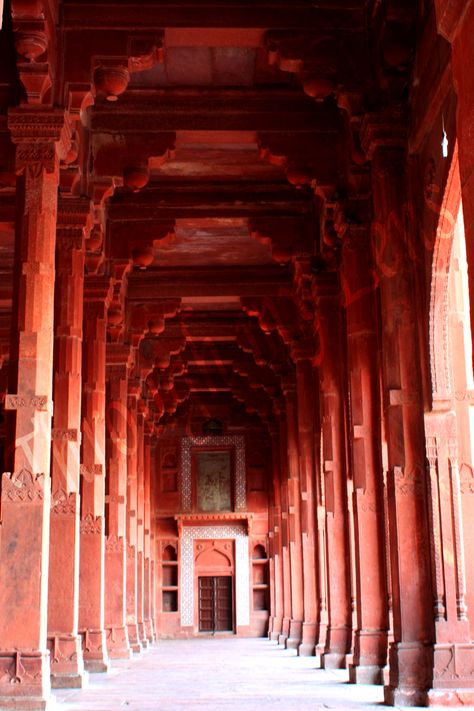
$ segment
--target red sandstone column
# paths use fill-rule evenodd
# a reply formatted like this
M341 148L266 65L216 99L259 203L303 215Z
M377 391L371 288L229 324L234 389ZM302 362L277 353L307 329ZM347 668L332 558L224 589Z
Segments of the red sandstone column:
M139 391L139 382L129 382L128 413L127 448L127 520L126 529L127 551L126 585L127 589L126 600L126 619L130 646L133 652L140 653L142 649L139 637L137 618L137 483L138 449L137 406L137 398Z
M151 630L154 642L156 639L156 596L157 592L156 585L156 550L157 546L156 541L156 518L155 513L156 509L157 459L157 439L155 436L152 441L152 462L150 478L150 610Z
M143 557L144 559L143 566L143 618L145 635L149 643L154 642L154 631L151 616L151 595L152 591L151 580L151 541L150 537L151 523L151 485L152 441L151 432L154 425L150 422L146 423L147 430L145 434L144 449L144 537Z
M138 446L137 469L137 621L139 633L139 637L142 647L147 648L148 642L144 620L144 520L145 514L144 510L145 494L144 463L144 431L145 423L143 411L147 409L144 402L140 400L138 404L139 408L138 421L138 431L137 440Z
M78 633L79 579L79 523L80 451L83 295L84 289L84 237L86 222L91 216L91 202L84 198L69 198L59 200L56 257L54 383L54 397L55 403L52 436L52 487L48 608L48 643L51 655L51 682L54 687L83 687L84 671L82 641Z
M50 461L52 398L55 255L59 156L63 155L69 135L63 110L23 108L11 110L8 121L13 141L17 144L16 165L18 176L15 269L15 288L9 386L5 401L13 438L7 445L5 460L11 471L2 473L1 490L0 590L0 705L2 709L18 708L49 709L50 687L50 657L47 647L47 607L50 507L51 500Z
M386 703L401 705L425 705L432 676L433 607L426 503L427 499L421 383L415 324L417 316L415 308L403 208L405 189L405 156L403 150L395 147L382 148L387 137L393 147L398 138L403 146L403 124L377 117L369 117L364 128L364 143L372 162L374 208L373 247L380 284L382 313L383 379L388 457L388 497L394 636L394 642L390 647L390 684L384 688Z
M439 32L452 44L452 70L456 92L456 136L459 152L459 165L462 193L462 200L468 269L470 304L471 331L474 335L474 138L472 128L474 121L474 72L467 70L474 58L472 39L474 28L474 3L465 1L454 3L438 0L435 4L445 6L447 17L443 18L439 7L437 14ZM455 135L449 135L449 150L451 156L455 145ZM457 215L452 215L450 219L455 220Z
M317 626L318 607L317 602L315 515L315 499L314 495L315 475L314 436L314 399L315 387L313 372L314 343L310 340L292 344L292 357L296 364L297 397L298 403L298 424L300 467L301 523L303 568L304 618L302 632L302 641L298 650L299 655L314 656L318 633Z
M291 577L291 615L289 635L286 641L286 647L292 649L299 649L302 639L302 629L304 613L303 584L303 558L301 540L300 493L297 408L295 383L288 379L284 384L284 391L286 403L287 428L288 466L288 516L289 546Z
M343 378L345 368L341 346L342 323L340 293L331 274L325 283L321 274L318 278L317 291L317 302L320 322L321 374L322 440L325 484L328 612L329 616L326 644L321 660L323 668L345 668L347 655L351 649L351 603L346 472Z
M105 610L104 615L108 654L110 658L130 658L131 652L125 619L126 613L126 505L127 483L127 401L128 371L131 359L130 346L109 342L106 353L107 400L106 411L107 454L106 494L105 587Z
M283 591L283 612L282 629L278 639L278 644L286 644L289 635L291 616L291 574L289 540L289 528L288 513L289 509L288 496L288 450L286 420L286 416L284 412L280 422L279 430L280 434L279 438L280 444L280 464L281 478L280 482L281 492L281 527L282 563Z
M384 510L381 447L379 368L377 330L378 316L368 230L351 226L344 242L342 272L343 293L346 312L350 398L350 424L353 488L354 544L356 575L357 622L355 638L353 663L350 667L350 680L354 682L378 684L383 682L383 669L386 664L388 619L384 529Z
M104 523L105 489L105 375L107 310L111 296L111 281L107 276L90 276L85 277L84 306L83 383L82 410L81 486L80 567L79 629L83 636L83 650L86 669L95 672L107 671L109 666L104 625L104 568L105 528Z
M279 429L273 426L271 430L272 454L273 487L273 530L271 539L272 543L273 575L273 603L270 639L277 641L282 632L283 620L283 580L282 575L283 571L282 560L282 541L281 530L282 526L281 513L281 479L280 456Z

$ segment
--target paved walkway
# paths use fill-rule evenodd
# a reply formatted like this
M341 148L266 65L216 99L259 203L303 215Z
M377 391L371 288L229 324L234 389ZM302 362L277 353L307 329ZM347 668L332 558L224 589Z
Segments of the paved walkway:
M315 711L322 709L366 710L380 708L383 697L382 687L348 685L346 671L324 671L316 668L316 658L299 658L292 652L264 639L218 638L201 638L189 640L172 640L160 641L140 657L129 661L116 661L108 675L95 674L90 676L89 688L82 690L55 690L58 711L178 711L182 709L201 709L207 711L250 711L311 709Z

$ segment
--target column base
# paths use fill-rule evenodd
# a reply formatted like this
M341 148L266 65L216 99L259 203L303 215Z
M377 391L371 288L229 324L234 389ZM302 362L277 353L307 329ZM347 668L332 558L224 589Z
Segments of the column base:
M334 652L324 652L321 656L321 668L326 670L335 669L347 669L347 663L346 654L342 653Z
M83 689L88 687L89 683L89 673L85 670L80 674L51 674L51 686L56 689L71 688L76 688Z
M389 653L390 683L384 687L384 701L386 705L413 707L414 706L426 706L428 702L428 690L432 684L433 672L433 650L431 645L418 642L399 642L391 645Z
M79 635L55 633L51 631L48 640L48 647L50 652L51 678L51 686L54 688L84 688L87 684L87 675L84 670L83 654L82 649L82 640Z
M107 626L105 630L107 648L107 652L110 659L130 659L132 655L132 651L129 644L127 627L123 626Z
M302 640L302 631L303 621L291 620L290 623L289 635L285 645L287 649L293 649L297 650Z
M139 654L142 650L142 646L139 638L139 634L138 627L137 623L132 622L127 624L127 629L130 648L134 654Z
M289 636L290 623L290 619L288 618L283 618L282 625L282 629L280 634L278 638L278 644L285 645L287 640Z
M283 622L282 618L274 618L271 627L271 631L269 634L269 639L272 641L278 641L280 635L282 631Z
M155 642L155 637L153 625L151 618L149 618L144 621L144 629L145 635L149 643L152 644Z
M424 707L428 705L428 694L426 690L395 688L387 685L384 689L384 704L389 706L418 707Z
M315 656L316 653L315 649L315 645L310 643L306 644L305 643L301 643L298 648L297 650L298 656Z
M384 668L377 665L359 665L349 664L349 682L355 684L384 685Z
M328 625L327 621L323 621L319 620L319 634L317 638L316 645L316 655L321 657L324 653L326 646L328 630Z
M300 644L298 648L298 656L314 656L315 654L317 626L316 623L307 622L303 622L302 629L302 639Z
M34 711L38 709L50 709L55 707L55 699L50 694L51 689L50 678L50 652L23 652L16 650L14 651L0 651L0 709L17 709L23 711Z
M83 642L83 652L84 666L87 671L93 673L107 673L110 669L110 663L108 658L105 634L105 630L93 630L89 629L82 632Z
M0 708L3 711L17 710L18 711L51 711L57 708L55 696L51 696L47 699L36 697L19 696L17 697L6 697L0 695Z

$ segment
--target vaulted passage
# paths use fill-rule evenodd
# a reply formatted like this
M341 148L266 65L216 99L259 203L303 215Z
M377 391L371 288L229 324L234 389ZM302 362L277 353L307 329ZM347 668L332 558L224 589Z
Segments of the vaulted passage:
M0 55L0 709L50 709L55 689L81 689L90 674L105 697L155 669L157 682L170 668L170 657L188 651L190 668L208 678L220 664L217 639L247 686L240 662L247 649L262 655L262 705L274 686L291 707L317 701L322 671L347 674L355 698L365 684L388 706L474 704L474 389L472 336L474 287L474 0L3 0ZM177 679L164 689L171 709L181 700ZM265 663L293 657L280 676Z

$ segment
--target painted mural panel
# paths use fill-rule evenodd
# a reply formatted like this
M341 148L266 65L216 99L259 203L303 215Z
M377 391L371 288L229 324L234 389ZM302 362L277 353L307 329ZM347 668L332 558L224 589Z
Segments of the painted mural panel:
M231 456L229 451L222 451L220 452L200 452L196 454L197 472L197 507L199 511L205 512L228 511L232 509L231 472Z

